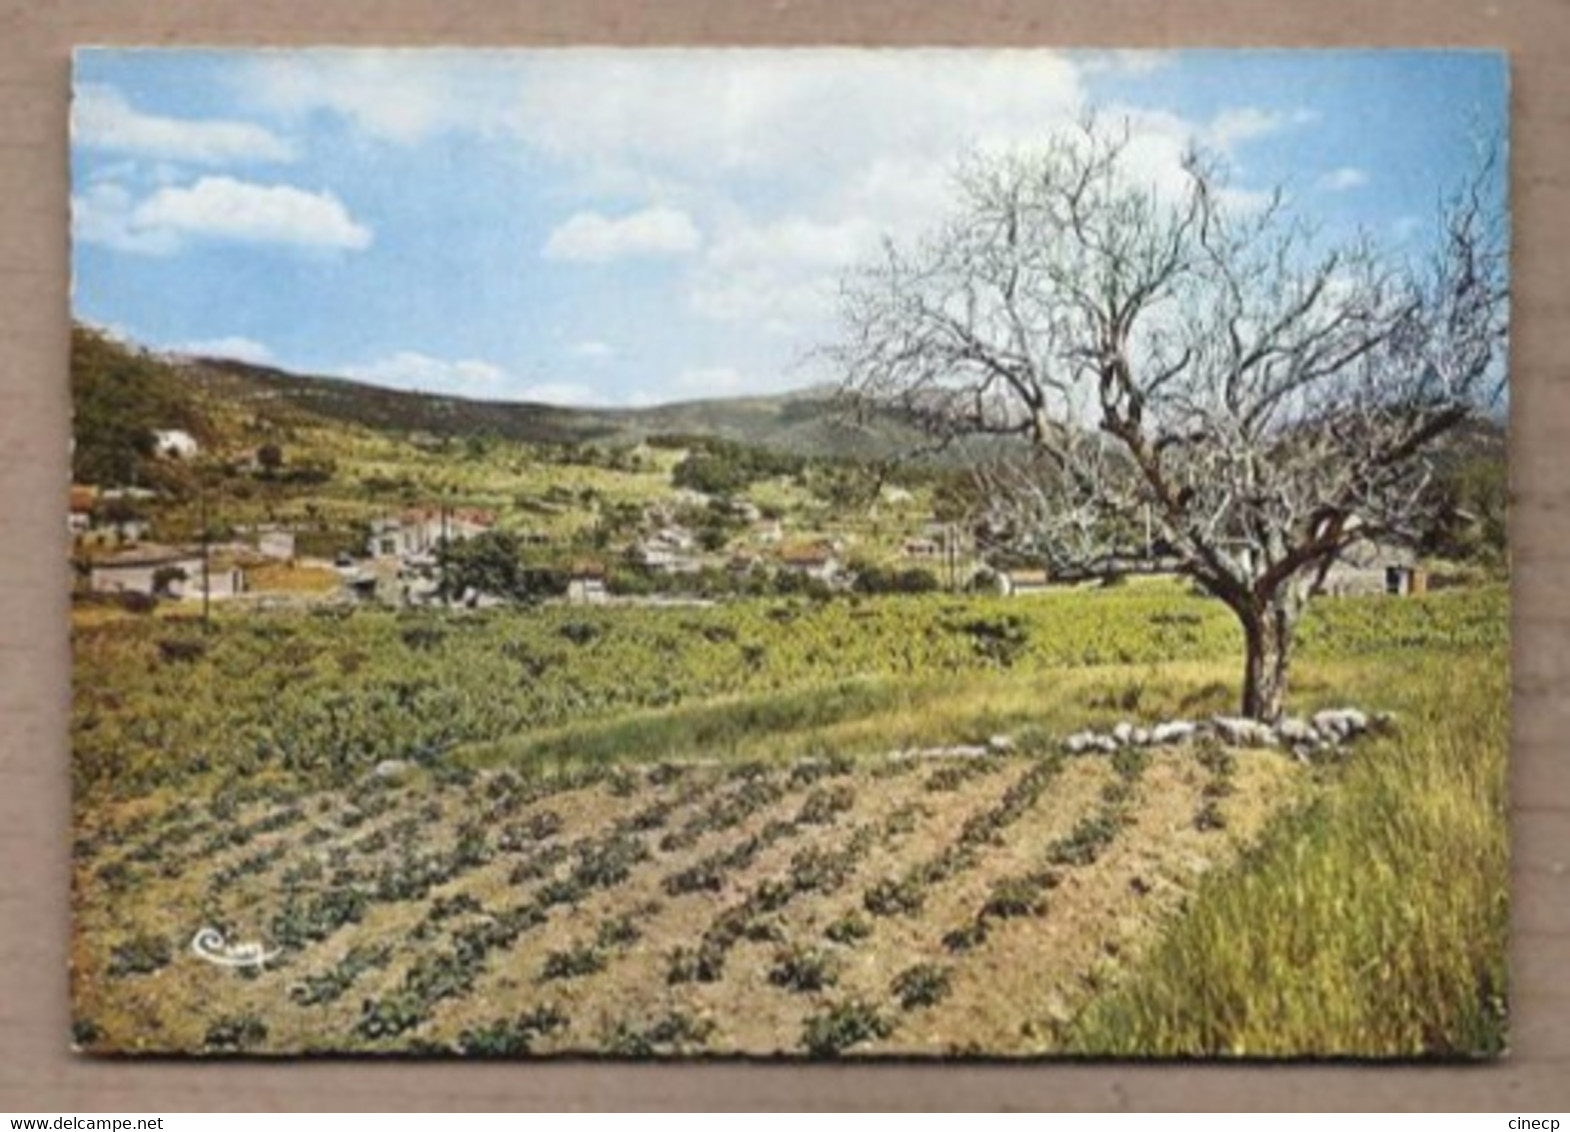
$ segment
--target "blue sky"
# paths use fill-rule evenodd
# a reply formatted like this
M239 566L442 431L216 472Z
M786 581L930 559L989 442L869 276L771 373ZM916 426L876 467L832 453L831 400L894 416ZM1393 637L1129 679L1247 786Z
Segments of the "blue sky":
M800 359L833 335L835 280L889 236L909 238L942 216L954 164L966 151L1024 146L1094 110L1129 121L1139 168L1153 180L1176 176L1182 149L1196 139L1225 160L1239 207L1276 185L1330 237L1359 230L1414 255L1431 235L1441 193L1472 169L1479 140L1505 136L1507 75L1503 55L1474 52L613 51L226 51L94 49L77 52L73 114L73 300L76 316L154 348L223 354L402 387L490 398L623 405L780 390L825 378Z

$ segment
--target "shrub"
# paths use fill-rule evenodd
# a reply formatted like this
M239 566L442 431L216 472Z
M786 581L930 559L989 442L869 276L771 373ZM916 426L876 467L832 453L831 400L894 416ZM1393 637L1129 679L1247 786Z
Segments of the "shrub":
M108 976L117 978L135 974L149 974L166 966L172 962L173 955L171 946L167 938L153 933L139 932L127 941L113 947L108 968Z
M340 998L359 975L368 969L385 967L391 961L392 951L387 945L375 948L353 947L337 965L322 974L308 976L290 988L290 998L302 1005L318 1005L330 1003Z
M898 998L903 1009L909 1010L922 1006L932 1005L946 997L951 988L951 969L931 963L921 963L905 969L892 980L891 989Z
M520 1056L530 1053L536 1040L566 1027L569 1018L556 1005L538 1007L515 1018L497 1020L488 1025L462 1031L458 1041L459 1052L469 1056L490 1057Z
M471 953L460 955L456 951L430 953L420 957L405 974L404 987L423 1003L430 1003L444 999L459 997L469 992L480 970L481 962L479 957Z
M812 891L826 894L836 891L844 885L852 873L855 862L848 854L824 849L817 846L809 846L794 854L790 863L790 877L792 886L798 891L805 892Z
M206 652L206 642L198 638L166 638L158 642L160 657L167 663L192 663L202 658Z
M598 947L590 944L577 944L564 951L553 951L547 956L542 975L543 980L580 978L599 972L607 966L606 954Z
M833 1006L828 1010L810 1017L804 1027L803 1044L808 1052L815 1056L834 1057L850 1047L862 1042L884 1038L892 1033L893 1025L871 1005L860 999L851 999Z
M1051 865L1086 866L1095 862L1103 851L1115 838L1124 821L1114 809L1104 809L1081 820L1067 836L1053 843L1048 849L1047 858Z
M863 902L867 911L879 916L912 915L919 913L924 905L924 894L920 885L914 878L908 877L900 880L885 879L878 881L864 893Z
M771 983L797 992L817 991L834 984L838 978L838 963L832 955L809 947L797 946L777 951L768 977Z
M596 946L603 948L629 945L642 938L642 932L630 915L624 915L617 918L604 921L599 925L596 935Z
M209 1025L204 1038L204 1048L215 1051L236 1051L256 1046L265 1041L269 1029L255 1014L247 1014L220 1018Z
M984 942L988 934L987 922L979 916L975 921L945 934L942 941L946 949L954 953L961 953L973 950Z
M1007 918L1044 915L1047 909L1047 902L1041 894L1041 877L1025 877L1003 878L993 883L989 896L982 909L982 915L997 918Z
M679 946L671 952L667 973L667 982L673 985L690 982L713 983L722 976L725 960L725 948L713 940L706 940L696 948Z
M826 937L837 943L849 945L873 935L872 925L856 913L852 912L829 924L825 931Z
M420 1025L429 1017L429 1008L414 995L406 991L401 991L380 999L367 999L362 1002L361 1016L356 1026L356 1032L368 1041L395 1036Z
M856 794L853 788L847 784L840 784L827 789L819 788L812 791L805 800L796 819L799 823L821 825L833 823L840 814L854 807Z
M648 1025L640 1028L621 1021L607 1041L607 1049L614 1055L630 1057L647 1057L663 1053L678 1053L704 1046L714 1028L714 1023L706 1019L700 1019L681 1011L672 1011Z
M483 913L483 907L477 899L468 893L461 893L456 895L438 897L433 901L426 918L437 922L468 913Z

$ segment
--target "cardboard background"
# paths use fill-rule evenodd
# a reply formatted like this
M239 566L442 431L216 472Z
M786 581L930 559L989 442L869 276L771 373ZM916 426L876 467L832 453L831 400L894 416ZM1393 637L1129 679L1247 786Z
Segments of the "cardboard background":
M473 0L0 0L0 1112L339 1109L704 1108L1477 1109L1526 1113L1570 1108L1570 585L1570 188L1570 5L1560 0L1280 0L1036 0L882 0L854 5L843 0L561 0L557 3ZM96 1061L69 1053L65 952L69 921L67 722L69 691L65 509L68 422L67 109L73 44L269 44L830 44L1098 46L1486 46L1507 48L1512 58L1514 265L1512 437L1514 616L1512 1052L1497 1064L1455 1067L1326 1065L856 1065L380 1062L160 1063Z

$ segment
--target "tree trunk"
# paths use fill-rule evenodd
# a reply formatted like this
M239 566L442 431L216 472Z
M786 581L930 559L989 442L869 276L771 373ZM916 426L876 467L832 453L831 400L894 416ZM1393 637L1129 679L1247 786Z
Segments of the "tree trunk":
M1257 609L1250 609L1239 614L1245 631L1246 657L1241 711L1245 717L1273 723L1281 716L1288 678L1295 616L1285 603L1272 601Z

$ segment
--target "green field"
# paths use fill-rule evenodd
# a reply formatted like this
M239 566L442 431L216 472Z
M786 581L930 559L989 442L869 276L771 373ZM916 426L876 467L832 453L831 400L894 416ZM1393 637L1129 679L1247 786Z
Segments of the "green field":
M176 616L77 616L73 736L77 802L73 993L78 1043L102 1050L729 1053L1444 1055L1485 1053L1503 1046L1508 594L1498 585L1407 599L1325 599L1305 621L1289 711L1350 704L1398 713L1396 731L1307 766L1280 752L1181 748L1140 757L1062 756L1059 739L1079 727L1233 711L1241 654L1234 623L1217 604L1160 582L1008 600L952 597L748 601L708 608L219 614L209 631ZM189 953L191 937L207 926L283 948L260 974L208 966ZM1014 753L980 760L896 755L1004 733ZM385 759L404 765L390 778L371 773Z

